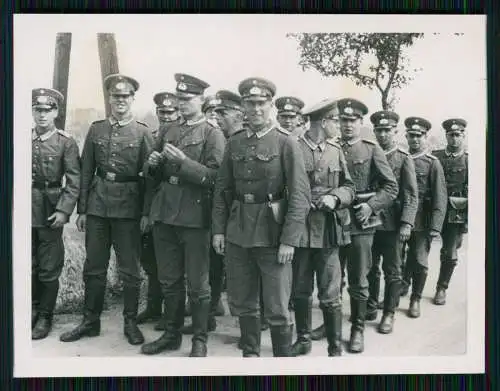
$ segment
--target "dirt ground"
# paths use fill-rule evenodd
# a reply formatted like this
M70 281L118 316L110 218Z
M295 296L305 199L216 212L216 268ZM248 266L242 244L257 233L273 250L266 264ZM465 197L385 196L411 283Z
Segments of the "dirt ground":
M429 274L421 305L422 316L418 319L412 319L406 316L409 300L409 296L402 298L396 317L393 333L388 335L379 334L376 330L381 314L372 322L367 322L365 333L365 356L413 356L456 355L465 354L466 346L466 316L467 312L466 293L466 270L467 238L464 239L460 263L456 270L448 292L448 298L446 306L436 306L431 303L439 271L439 253L440 243L434 242L429 260L430 267ZM59 341L59 335L77 325L80 320L80 315L56 315L52 332L46 339L39 341L32 341L34 355L40 357L71 357L134 356L140 354L140 346L130 346L123 337L122 306L117 304L103 313L101 336L94 338L87 338L71 343L63 343ZM226 309L226 316L217 318L217 330L209 334L208 351L209 356L241 357L241 353L236 346L239 333L238 321L229 315L226 299L224 295L224 302ZM261 357L272 357L271 343L269 330L262 333ZM349 297L345 295L343 305L344 313L343 340L348 341L350 324L347 320L349 316ZM188 356L191 347L190 336L185 336L180 350L161 354L170 356ZM153 324L140 325L147 343L155 339L162 333L153 330ZM313 342L312 356L326 356L326 340ZM322 323L322 315L315 296L313 312L313 328ZM186 318L186 323L190 323L190 318Z

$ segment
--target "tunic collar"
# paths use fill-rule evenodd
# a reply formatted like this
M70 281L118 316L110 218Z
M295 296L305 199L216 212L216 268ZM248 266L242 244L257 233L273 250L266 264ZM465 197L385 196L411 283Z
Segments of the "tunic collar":
M254 135L259 139L263 137L267 134L274 128L274 124L270 127L268 128L257 132L253 132L251 129L247 129L247 138L249 138L253 136Z
M206 118L204 117L199 118L201 119L195 120L186 120L186 125L191 126L197 125L202 123L206 121Z
M445 155L448 157L456 158L462 156L464 154L465 150L463 149L457 152L451 152L446 149L445 150Z
M57 129L55 128L49 131L48 131L41 135L38 135L35 129L32 130L32 141L39 139L42 141L46 141L47 140L53 135L57 132Z
M353 140L351 140L343 141L341 140L342 145L346 145L346 144L350 146L351 146L359 142L360 140L361 142L361 138L359 137Z
M120 120L119 120L113 116L110 116L108 119L111 125L114 126L117 124L122 127L127 125L131 123L134 119L134 117L135 116L131 115L127 117Z
M325 141L320 142L319 144L314 143L308 136L308 135L307 131L306 133L301 136L301 137L304 141L309 147L313 151L319 148L319 149L322 153L326 147L326 145Z

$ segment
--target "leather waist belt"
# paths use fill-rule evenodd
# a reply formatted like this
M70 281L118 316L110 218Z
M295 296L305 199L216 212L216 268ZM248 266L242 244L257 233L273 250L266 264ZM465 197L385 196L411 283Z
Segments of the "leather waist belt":
M275 201L284 198L284 192L280 192L280 193L273 194L269 194L265 196L257 195L251 193L241 194L240 194L236 196L236 200L237 200L243 203L250 204L258 204L265 203L271 201Z
M61 182L57 182L41 181L32 181L32 188L35 188L41 190L49 188L60 188L61 186Z
M177 176L167 176L163 178L162 181L167 182L172 185L180 185L184 182Z
M132 176L122 175L111 172L104 171L102 168L97 168L96 175L107 181L114 182L135 182L139 181L139 176Z

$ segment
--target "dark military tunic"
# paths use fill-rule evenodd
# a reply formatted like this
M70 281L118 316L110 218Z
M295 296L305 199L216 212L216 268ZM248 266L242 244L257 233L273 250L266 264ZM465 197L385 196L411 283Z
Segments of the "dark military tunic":
M63 212L69 216L73 211L77 201L80 185L80 163L78 147L74 139L67 133L61 130L55 129L39 136L32 130L32 182L37 183L43 183L47 185L43 190L38 186L32 187L32 227L46 227L52 223L47 223L47 218L57 210ZM64 188L62 181L65 177L65 183Z
M316 273L318 284L318 298L323 306L340 306L340 288L341 278L340 263L338 255L339 235L343 235L342 226L339 222L336 212L311 209L302 230L302 237L294 257L294 274L293 295L295 300L310 301L313 293L314 275ZM335 196L339 199L338 210L348 208L354 199L354 184L350 176L343 153L339 145L329 140L318 145L312 142L306 134L298 138L303 155L311 189L313 204L317 203L325 194Z
M62 212L70 217L76 204L80 185L80 163L78 147L74 139L66 132L56 129L50 130L39 136L33 128L32 133L32 306L41 313L51 314L54 308L59 288L59 279L64 263L64 245L62 236L63 228L49 228L53 221L46 221L56 210Z
M82 154L82 174L80 198L78 205L78 213L108 218L128 218L137 219L144 215L148 215L143 202L144 196L140 185L139 174L152 149L152 138L151 133L147 125L132 118L118 122L114 118L94 122L91 126L86 138ZM105 174L105 178L101 177L101 173Z

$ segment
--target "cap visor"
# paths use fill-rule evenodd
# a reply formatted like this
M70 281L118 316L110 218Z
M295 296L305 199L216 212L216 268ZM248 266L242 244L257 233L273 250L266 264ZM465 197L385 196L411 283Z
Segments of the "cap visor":
M158 110L162 112L166 112L171 113L176 111L178 109L169 107L164 107L160 106L159 108L158 106Z
M261 102L269 100L269 97L261 96L249 96L242 99L245 101L254 101Z
M200 94L196 94L187 92L176 91L175 95L180 99L189 99L199 95Z
M56 106L48 104L37 104L32 106L33 108L48 109L55 109L56 107Z
M354 115L340 114L339 117L345 119L350 119L354 120L360 118L361 118L361 117Z

